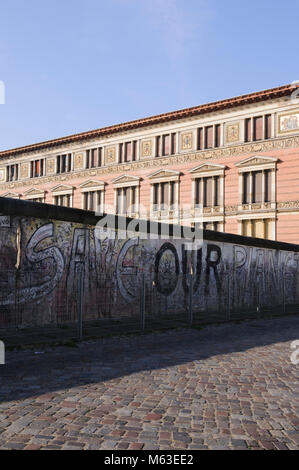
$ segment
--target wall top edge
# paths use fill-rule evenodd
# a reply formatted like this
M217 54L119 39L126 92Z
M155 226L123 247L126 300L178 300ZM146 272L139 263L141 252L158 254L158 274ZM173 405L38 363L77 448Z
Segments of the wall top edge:
M72 208L61 207L53 205L22 200L18 200L0 197L0 215L6 215L51 220L57 220L67 222L72 222L86 225L95 226L102 218L107 216L107 227L116 228L116 230L123 230L128 227L129 223L134 220L134 226L136 227L138 220L127 217L118 217L111 215L96 216L93 212ZM266 249L294 252L299 252L299 245L238 235L207 230L203 230L203 239L211 242L226 243ZM147 233L155 233L163 239L163 233L169 233L168 239L175 239L178 234L180 234L181 239L188 241L188 238L184 237L184 233L192 233L192 228L146 220L139 220L141 227L147 227Z

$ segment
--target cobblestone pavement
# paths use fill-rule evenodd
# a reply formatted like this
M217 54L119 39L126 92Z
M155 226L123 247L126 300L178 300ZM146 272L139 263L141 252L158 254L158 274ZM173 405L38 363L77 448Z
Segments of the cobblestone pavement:
M290 358L292 341L299 338L299 316L280 319L207 327L199 331L194 329L182 329L140 336L125 336L81 343L77 348L60 347L11 352L7 353L7 364L0 367L0 449L143 449L298 449L298 421L298 366L292 365Z

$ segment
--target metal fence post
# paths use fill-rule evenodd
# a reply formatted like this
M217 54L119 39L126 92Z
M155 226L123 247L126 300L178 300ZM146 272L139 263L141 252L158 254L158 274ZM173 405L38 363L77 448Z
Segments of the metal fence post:
M81 264L79 268L78 283L78 292L77 301L78 321L78 332L79 340L82 340L83 334L83 294L84 290L83 288L84 280L83 271L83 267Z
M283 308L283 313L284 315L286 311L285 298L285 279L283 275L282 282L282 292Z
M231 313L230 296L230 276L228 272L227 277L228 277L227 290L227 319L229 322Z
M192 326L193 322L193 275L191 274L188 275L189 279L189 301L188 305L189 315L189 325Z
M143 274L145 273L141 274L141 282L140 309L140 321L141 331L144 332L145 330L145 274Z

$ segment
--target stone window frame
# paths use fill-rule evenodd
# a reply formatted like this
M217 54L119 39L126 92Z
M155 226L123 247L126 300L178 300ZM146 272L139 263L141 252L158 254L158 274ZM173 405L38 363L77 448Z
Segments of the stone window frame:
M179 199L180 181L181 171L161 169L149 175L148 178L150 181L151 188L150 191L150 213L151 217L160 218L174 216L179 213ZM174 193L174 203L172 209L162 209L154 204L154 184L169 183L171 182L175 182ZM161 199L161 192L159 192L158 198Z
M191 175L192 181L192 209L196 210L195 196L196 194L196 180L206 178L219 176L219 196L220 202L219 206L211 206L212 209L216 207L220 209L222 213L224 209L224 196L225 198L224 189L224 182L226 166L221 164L204 163L188 171ZM201 189L202 195L201 199L203 202L203 184Z
M5 175L5 181L8 183L12 183L20 180L21 179L20 170L21 163L19 162L15 163L10 163L6 164ZM15 176L12 180L10 176L11 170L12 166L13 167L17 170Z
M247 116L249 117L244 117L243 124L243 137L244 143L251 143L260 142L271 139L275 137L275 113L270 110L255 114ZM262 118L263 124L263 135L262 139L255 139L254 120L258 118ZM270 116L271 129L270 136L268 134L267 136L266 119L267 116ZM250 136L246 138L246 125L247 121L250 121Z
M238 168L239 178L239 191L238 218L237 216L238 224L238 233L242 236L242 225L244 220L271 219L273 221L271 229L271 239L275 240L277 230L276 226L277 216L277 187L276 176L278 159L279 158L261 155L253 155L234 164ZM266 171L270 171L270 201L266 202L243 204L243 194L244 190L243 183L243 173L250 173L250 185L251 199L252 197L252 173L259 171ZM264 186L264 177L263 179L263 188ZM261 194L264 194L263 189Z
M276 175L278 158L258 155L255 155L235 163L235 165L238 169L239 177L239 200L238 209L239 211L260 209L264 208L275 210L277 201L276 198ZM244 183L243 174L248 172L250 175L250 188L251 200L252 202L252 173L260 171L264 172L270 170L270 201L263 201L260 203L251 202L246 204L243 204ZM263 178L262 194L264 195L264 191L265 179Z
M173 156L179 153L180 153L180 144L179 139L180 139L179 135L180 133L178 129L169 129L168 131L164 131L157 134L153 136L153 154L154 158L165 158ZM163 150L164 144L164 138L169 135L169 152L168 154L164 154ZM158 140L159 139L160 139L161 151L161 155L159 155L159 149L157 144ZM173 138L174 140L174 146L173 143Z
M0 197L3 197L15 199L21 199L21 197L22 195L18 193L12 192L8 192L4 194L1 194Z
M271 212L273 213L268 213L260 214L256 213L243 215L239 214L237 218L238 226L238 233L239 235L243 235L243 223L244 221L251 222L255 222L258 220L264 220L262 221L268 220L272 222L270 229L271 229L271 234L269 239L274 240L276 240L276 235L277 229L276 225L277 221L277 217L275 213ZM254 236L253 234L250 236Z
M40 201L36 201L39 202L45 203L45 199L46 191L39 188L32 188L24 192L24 199L27 200L32 200L43 199Z
M118 164L124 164L124 165L132 163L139 161L140 157L140 139L132 138L131 139L125 140L118 143L117 148L117 160ZM131 143L131 157L128 161L127 150L127 145Z
M63 206L72 208L73 207L73 203L74 187L72 186L60 184L56 186L52 188L51 187L52 199L53 197L52 202L55 206L55 197L58 196L70 196L70 205L68 206Z
M81 192L82 197L81 198L81 206L83 210L84 208L84 197L86 193L95 192L102 192L101 203L99 210L99 212L104 213L105 201L105 184L107 184L103 181L91 180L87 180L79 185ZM87 210L92 210L90 209L84 209Z
M140 185L141 177L135 176L124 174L111 181L114 186L114 208L115 214L131 217L139 217L140 209ZM124 212L125 211L118 212L118 200L117 202L118 194L118 190L126 188L132 188L134 187L136 191L135 195L135 199L134 210L132 210ZM122 206L124 203L124 198L122 201Z

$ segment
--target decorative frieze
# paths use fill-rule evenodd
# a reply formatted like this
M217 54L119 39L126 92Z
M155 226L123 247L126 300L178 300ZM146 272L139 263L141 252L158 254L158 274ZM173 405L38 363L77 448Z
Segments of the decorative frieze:
M141 169L149 169L166 165L172 165L196 162L200 162L206 159L220 159L245 155L250 153L263 152L270 152L276 150L280 150L299 147L299 136L293 136L295 137L283 138L257 143L250 143L223 148L199 151L195 153L185 153L187 154L155 158L142 161L132 162L127 171L135 171ZM47 160L47 176L36 178L36 181L40 181L42 184L50 182L58 182L63 180L68 181L75 179L114 173L122 173L124 169L121 164L70 173L66 174L62 179L62 175L58 175L48 176L55 171L55 159L51 158ZM12 183L8 183L0 184L1 189L7 189L21 187L28 185L32 185L32 180L27 181L20 181Z
M278 211L282 212L286 211L290 211L299 210L299 200L295 200L297 201L286 201L277 203L277 207Z

